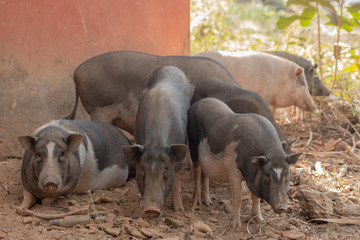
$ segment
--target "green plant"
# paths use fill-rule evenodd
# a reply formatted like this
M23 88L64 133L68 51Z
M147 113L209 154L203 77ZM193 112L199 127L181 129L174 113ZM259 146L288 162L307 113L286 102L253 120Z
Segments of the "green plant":
M334 72L333 81L331 85L331 90L334 86L335 82L337 78L338 64L339 55L340 51L339 49L340 37L340 29L344 29L345 31L349 32L353 31L353 28L360 26L359 22L360 18L360 4L355 4L351 6L345 6L346 11L344 13L344 4L343 0L288 0L286 7L293 5L301 6L304 8L300 14L294 14L290 16L281 18L277 20L277 25L279 29L284 29L288 27L293 23L298 20L301 26L305 28L309 26L313 19L316 14L317 18L318 50L318 55L319 67L321 79L323 79L322 75L321 52L321 46L320 16L319 7L321 6L324 10L326 16L329 20L325 25L337 27L337 36L335 54L335 65ZM359 65L353 65L349 70L359 69ZM338 14L336 9L333 5L337 4L340 14Z

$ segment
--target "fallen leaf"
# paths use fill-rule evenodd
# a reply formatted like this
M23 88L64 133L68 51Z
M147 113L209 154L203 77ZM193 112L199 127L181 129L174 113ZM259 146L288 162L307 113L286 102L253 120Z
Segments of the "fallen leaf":
M212 231L210 227L206 224L203 222L199 220L198 220L194 222L194 229L196 233L196 231L204 233L210 236L212 236Z
M342 141L342 140L343 139L339 138L336 140L335 140L331 138L331 140L326 143L324 147L325 150L328 151L334 151L335 149L336 144Z
M155 229L149 228L141 228L140 231L141 233L148 237L152 237L157 236L157 231Z
M305 236L302 232L288 231L284 231L280 233L283 235L281 236L291 239L301 239L305 238Z
M109 203L113 202L112 199L108 198L110 197L102 196L96 196L94 202L95 204L104 203Z

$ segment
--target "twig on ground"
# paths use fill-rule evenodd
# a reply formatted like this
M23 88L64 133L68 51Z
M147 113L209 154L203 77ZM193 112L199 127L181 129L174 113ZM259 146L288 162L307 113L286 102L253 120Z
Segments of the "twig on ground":
M89 208L81 208L83 209L78 209L70 212L57 214L49 214L36 212L28 209L18 210L18 213L24 216L32 216L43 219L48 220L57 219L62 218L66 216L77 215L83 215L89 213Z
M267 221L263 224L260 226L259 230L259 234L261 234L262 227L263 227L269 223L270 221L269 220Z
M310 130L309 135L310 135L308 140L305 146L304 145L304 149L307 148L312 140L313 136L313 133L311 129Z
M249 223L255 219L258 215L253 216L252 219L251 217L247 223L247 228L246 228L248 233L249 233L250 236L254 238L254 237L251 233L249 229Z
M342 113L335 107L331 104L330 103L331 109L337 110L335 111L351 126L354 130L359 138L360 138L360 134L359 133L353 124L348 120L346 116L345 117L343 113Z

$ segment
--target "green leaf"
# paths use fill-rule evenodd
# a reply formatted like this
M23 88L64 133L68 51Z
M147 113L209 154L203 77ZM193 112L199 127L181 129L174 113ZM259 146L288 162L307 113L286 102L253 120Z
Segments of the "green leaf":
M353 18L359 21L360 21L360 12L358 11L348 11L352 16Z
M349 11L353 11L356 12L360 11L360 3L356 4L350 7L347 7L348 12Z
M287 27L295 21L299 19L301 17L297 15L294 15L290 17L281 18L277 20L277 27L282 30L283 29L287 28Z
M288 0L287 5L286 3L286 7L288 7L293 4L298 5L306 6L310 6L309 1L303 0Z
M302 27L306 27L310 25L311 21L314 16L316 12L316 8L314 7L308 7L304 9L301 15L300 22L300 23Z
M355 63L351 65L341 71L342 73L345 72L349 72L353 73L359 71L360 71L360 64Z
M336 11L332 4L331 5L331 1L327 0L316 0L314 1L318 1L318 2L321 6L326 7L330 9L334 12L336 12Z

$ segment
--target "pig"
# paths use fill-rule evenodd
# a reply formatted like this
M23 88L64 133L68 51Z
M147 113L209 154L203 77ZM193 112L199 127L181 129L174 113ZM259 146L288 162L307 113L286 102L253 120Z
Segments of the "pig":
M275 120L270 108L264 99L256 93L242 89L242 88L225 83L218 79L214 78L210 78L204 82L197 85L194 92L192 97L191 104L195 103L195 102L204 98L211 97L216 98L222 101L230 107L230 109L236 113L256 113L261 115L267 118L272 124L276 130L280 139L282 142L286 153L291 153L291 144L295 141L293 140L289 141L286 137L282 132Z
M158 68L164 66L173 66L177 67L183 71L190 81L192 92L196 84L210 77L216 77L230 84L238 86L238 84L224 67L216 62L210 59L202 57L184 56L158 56L139 52L123 51L107 53L93 57L78 66L74 73L74 80L76 87L76 98L75 105L72 112L66 119L74 119L79 97L85 109L90 114L91 120L111 123L128 132L133 135L134 129L134 125L139 103L143 96L147 88L147 81L150 75Z
M255 92L264 98L268 104L274 107L288 107L294 105L304 110L311 111L315 111L317 108L308 90L307 82L306 82L303 68L292 62L276 56L260 52L233 52L212 51L208 52L202 52L195 55L200 56L208 57L217 61L225 67L226 67L242 88Z
M316 73L317 64L311 65L313 64L309 61L299 56L294 55L284 51L267 51L264 53L266 53L278 56L284 58L294 62L303 68L305 72L305 76L308 86L311 95L318 96L328 96L330 95L330 91L323 83L319 78L319 77Z
M179 171L187 151L187 112L190 105L190 98L191 92L189 83L183 71L176 67L172 66L165 66L154 71L149 80L149 89L141 101L136 118L134 136L136 145L123 147L124 154L128 161L136 163L136 179L139 190L142 196L141 206L143 209L145 217L154 218L161 216L161 210L166 199L170 192L172 192L172 200L174 211L184 210L181 199L180 192L180 188Z
M84 193L89 190L104 189L122 186L129 176L130 165L127 162L123 154L121 147L131 145L130 141L122 134L120 130L111 124L99 122L62 120L55 120L36 129L31 135L17 137L25 150L24 152L21 173L21 181L23 186L24 198L19 210L29 209L33 205L39 200L46 198L56 198L71 193Z
M236 114L223 102L214 98L203 98L190 106L188 119L188 132L189 146L195 172L195 185L194 202L202 202L199 198L201 170L210 180L217 182L230 183L233 207L232 222L233 227L241 227L240 216L242 181L245 180L252 195L252 212L257 222L264 221L260 209L260 198L266 200L271 206L274 212L279 213L286 211L287 203L287 193L289 189L289 166L297 162L302 153L290 154L285 153L275 128L268 119L260 115L251 113ZM203 186L202 195L209 198L208 186Z

